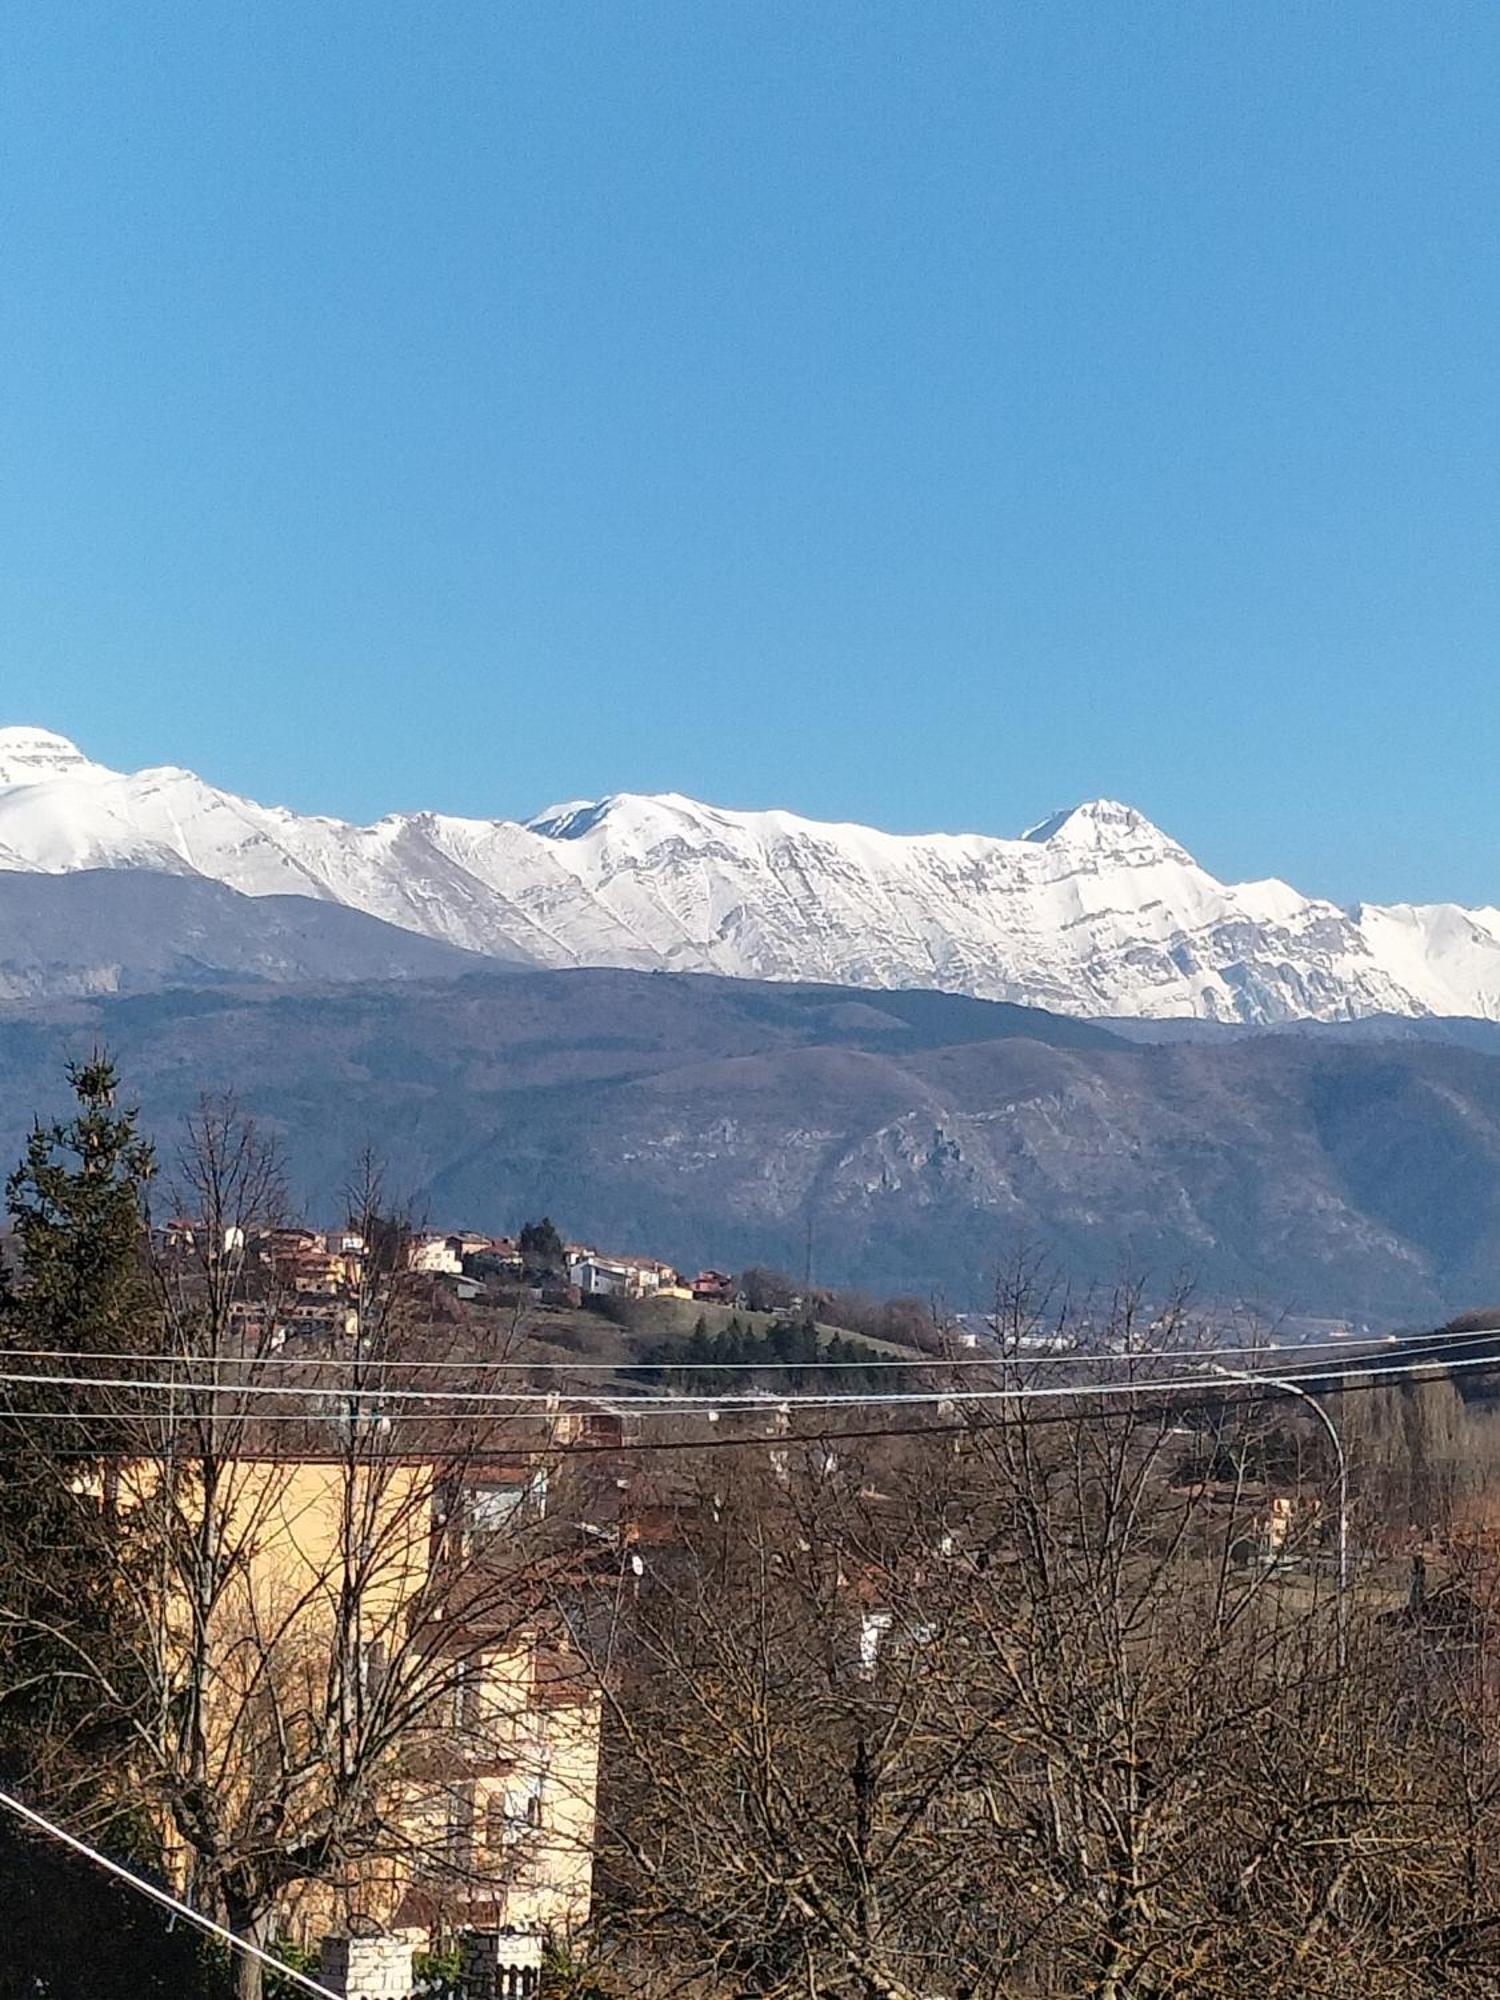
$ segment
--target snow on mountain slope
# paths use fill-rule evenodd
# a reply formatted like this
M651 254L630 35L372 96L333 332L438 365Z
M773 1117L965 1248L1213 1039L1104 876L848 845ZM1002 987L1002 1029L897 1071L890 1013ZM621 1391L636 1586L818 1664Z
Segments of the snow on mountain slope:
M178 768L112 773L48 731L0 728L0 869L46 872L128 867L202 874L251 896L293 894L330 900L471 951L554 966L607 965L865 985L938 987L1080 1014L1199 1017L1256 1023L1383 1013L1500 1015L1500 911L1443 906L1342 909L1274 881L1225 886L1133 808L1101 800L1052 817L1019 840L973 835L900 836L778 812L726 812L675 794L569 803L525 823L395 814L366 828L235 797Z

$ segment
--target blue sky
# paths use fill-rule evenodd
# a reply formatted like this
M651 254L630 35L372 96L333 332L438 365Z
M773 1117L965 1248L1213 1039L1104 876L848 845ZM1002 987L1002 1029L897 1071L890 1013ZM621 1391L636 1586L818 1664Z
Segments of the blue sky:
M887 825L1012 831L1086 795L1129 798L1227 875L1275 873L1334 896L1500 898L1492 765L1500 724L1499 11L1491 4L1122 4L672 0L113 4L20 0L0 40L0 719L49 723L117 765L178 761L255 796L362 817L420 804L504 814L615 789L669 789Z

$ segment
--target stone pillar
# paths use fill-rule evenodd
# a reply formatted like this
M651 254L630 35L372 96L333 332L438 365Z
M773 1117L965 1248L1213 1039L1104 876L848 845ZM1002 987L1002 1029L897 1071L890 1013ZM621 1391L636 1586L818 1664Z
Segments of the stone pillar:
M466 1930L461 1937L462 1980L467 2000L528 2000L539 1990L542 1964L542 1938L539 1933L508 1930Z
M409 2000L414 1984L412 1944L404 1940L382 1935L365 1936L338 1934L324 1938L320 1952L320 1975L322 1983L348 2000Z

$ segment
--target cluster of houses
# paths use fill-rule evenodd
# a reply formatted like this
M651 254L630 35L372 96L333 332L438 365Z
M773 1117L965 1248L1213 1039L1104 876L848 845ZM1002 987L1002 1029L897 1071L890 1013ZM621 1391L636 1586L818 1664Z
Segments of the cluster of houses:
M741 1302L734 1275L710 1268L688 1276L658 1257L605 1253L584 1242L565 1242L560 1267L540 1273L529 1267L519 1239L467 1230L414 1232L401 1237L398 1260L408 1271L432 1277L435 1287L464 1302L500 1294L527 1292L544 1304L567 1306L608 1298L634 1301L658 1298L732 1305ZM279 1350L288 1340L335 1343L357 1331L358 1298L367 1276L372 1251L363 1234L352 1228L328 1231L296 1226L258 1231L226 1230L222 1249L241 1256L251 1281L231 1312L244 1339ZM202 1224L178 1217L156 1231L157 1249L168 1258L195 1259L204 1251Z
M733 1303L738 1293L733 1275L708 1269L689 1277L661 1259L642 1255L606 1253L584 1242L564 1243L564 1270L548 1274L553 1282L530 1285L559 1304L606 1297L639 1300L655 1297ZM465 1282L477 1289L482 1278L525 1288L532 1278L519 1239L460 1231L415 1235L408 1246L408 1262L412 1269L455 1280L459 1297L465 1295Z

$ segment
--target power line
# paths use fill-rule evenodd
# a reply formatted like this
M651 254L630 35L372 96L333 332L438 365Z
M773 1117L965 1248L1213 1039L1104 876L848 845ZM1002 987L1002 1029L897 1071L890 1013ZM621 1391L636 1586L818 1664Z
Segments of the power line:
M973 1435L1018 1429L1061 1426L1082 1420L1072 1413L1056 1411L1009 1417L813 1430L745 1435L706 1435L676 1439L635 1439L604 1443L572 1443L554 1448L567 1461L597 1455L617 1460L671 1453L725 1450L788 1450L811 1445L835 1446L849 1442ZM1208 1393L1174 1401L1169 1414L1185 1416L1237 1402L1267 1403L1284 1394L1284 1378L1226 1378L1220 1386L1202 1380L1194 1386ZM545 1447L517 1442L503 1447L471 1446L463 1449L463 1465L500 1464L512 1467L518 1457L542 1455ZM1314 1376L1320 1397L1340 1400L1382 1388L1389 1370L1328 1382ZM48 1453L49 1457L82 1462L132 1462L141 1452L118 1447ZM255 1417L256 1432L270 1424L312 1425L316 1418L286 1413ZM28 1424L36 1420L82 1421L74 1412L22 1413L11 1420ZM394 1412L389 1423L433 1421L419 1413ZM155 1414L142 1422L196 1421L187 1413L170 1418ZM443 1419L450 1427L477 1420L456 1413ZM1466 1365L1500 1369L1500 1356ZM0 1445L0 1458L19 1456L19 1450ZM1135 1386L1143 1399L1155 1385L1143 1383ZM1419 1373L1442 1364L1426 1363L1406 1373Z
M341 2000L341 1996L198 1911L185 1902L85 1842L7 1792L0 1790L0 1806L157 1903L240 1953L246 1955L323 2000Z
M385 1387L348 1385L296 1385L0 1371L0 1384L166 1396L190 1395L205 1398L318 1399L320 1414L327 1414L327 1399L369 1395L381 1400L444 1408L456 1404L475 1411L496 1408L516 1414L539 1407L539 1414L599 1411L599 1397L553 1391ZM913 1391L858 1391L845 1395L787 1392L638 1395L615 1407L618 1414L687 1414L696 1410L744 1413L767 1410L925 1407L957 1402L971 1404L1058 1400L1091 1400L1202 1389L1203 1372L1194 1375L1107 1382L1048 1385L1027 1382L998 1388L942 1388ZM1246 1384L1290 1379L1311 1385L1333 1376L1358 1372L1382 1381L1440 1369L1450 1373L1500 1364L1496 1354L1451 1358L1438 1354L1391 1366L1336 1369L1329 1364L1271 1374L1249 1372L1231 1380Z
M705 1435L674 1439L653 1438L557 1445L554 1450L566 1461L600 1455L615 1460L669 1453L723 1450L784 1450L813 1445L834 1446L852 1441L961 1436L1015 1429L1059 1426L1081 1421L1075 1414L1056 1411L1018 1416L858 1428L848 1427L752 1435ZM1204 1393L1174 1401L1170 1414L1184 1416L1242 1401L1267 1403L1284 1394L1285 1377L1240 1378L1215 1384L1200 1378L1193 1386ZM1380 1389L1396 1370L1357 1373L1356 1379L1307 1376L1303 1382L1317 1384L1317 1394L1324 1399L1343 1399ZM518 1442L504 1446L470 1446L463 1449L463 1464L514 1464L518 1456L541 1456L546 1447ZM117 1446L48 1453L49 1457L84 1462L132 1462L142 1453ZM298 1413L279 1413L254 1417L255 1433L272 1424L311 1426L318 1418ZM75 1411L16 1412L10 1421L27 1424L40 1420L82 1422ZM154 1414L137 1420L145 1423L209 1421L180 1412ZM384 1420L392 1424L435 1421L419 1412L393 1412ZM1500 1356L1478 1358L1454 1367L1500 1369ZM449 1428L479 1419L454 1412L442 1420ZM1409 1375L1443 1368L1434 1360L1398 1372ZM1165 1385L1144 1382L1130 1386L1143 1398ZM19 1456L19 1449L0 1445L0 1458ZM1075 1393L1085 1399L1097 1393L1081 1386ZM542 1416L543 1412L517 1412L516 1416Z
M447 1359L368 1356L342 1365L373 1369L434 1370L468 1368L490 1371L617 1374L747 1371L795 1367L827 1369L920 1368L939 1370L1143 1363L1161 1359L1214 1359L1230 1356L1286 1356L1290 1362L1312 1353L1350 1353L1366 1348L1404 1353L1415 1347L1500 1338L1500 1326L1452 1333L1437 1331L1398 1336L1390 1334L1326 1339L1284 1348L1264 1341L1245 1344L1144 1349L1121 1352L1094 1350L1047 1350L965 1356L872 1356L862 1359L766 1361L606 1360L557 1361L475 1356ZM0 1353L4 1358L171 1362L206 1358L163 1351L4 1348ZM221 1355L223 1365L299 1368L321 1365L315 1357L275 1354ZM858 1340L866 1337L847 1331L844 1337Z
M1367 1341L1312 1342L1291 1349L1258 1344L1107 1351L1019 1352L979 1357L907 1357L864 1360L787 1359L775 1356L746 1362L657 1360L554 1362L462 1356L441 1359L233 1353L213 1354L132 1349L0 1348L0 1360L44 1360L130 1364L169 1368L210 1365L227 1370L301 1369L309 1372L338 1370L363 1378L383 1370L475 1372L683 1375L910 1368L932 1371L1062 1368L1138 1368L1170 1359L1212 1365L1227 1356L1248 1356L1293 1367L1306 1363L1314 1372L1336 1370L1340 1356L1360 1365L1379 1367L1385 1354L1393 1364L1430 1349L1443 1353L1485 1342L1500 1342L1500 1327L1372 1338ZM403 1389L389 1392L416 1395L504 1394L513 1392Z
M1009 1387L905 1391L855 1392L849 1395L735 1391L720 1395L690 1393L638 1394L626 1406L632 1413L675 1414L708 1409L739 1412L781 1408L851 1408L929 1406L962 1399L966 1403L1140 1394L1145 1387L1160 1392L1201 1386L1201 1377L1167 1378L1146 1382L1046 1385L1022 1384ZM319 1400L325 1408L329 1397L348 1398L363 1392L348 1385L297 1385L68 1374L0 1372L0 1384L174 1397L188 1395L211 1401L230 1398ZM390 1387L371 1387L364 1392L383 1400L420 1405L424 1414L455 1404L473 1410L520 1411L540 1407L541 1414L597 1411L600 1398L580 1393L518 1389L503 1390Z

